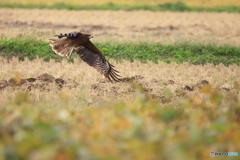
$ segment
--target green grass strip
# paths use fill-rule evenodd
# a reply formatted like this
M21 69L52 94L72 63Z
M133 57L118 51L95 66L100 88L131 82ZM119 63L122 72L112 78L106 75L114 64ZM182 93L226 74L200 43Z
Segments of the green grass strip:
M26 4L18 3L8 3L0 2L0 8L19 8L32 9L36 8L45 9L57 9L78 10L141 10L162 11L194 11L221 12L240 12L240 6L213 6L215 7L191 6L187 5L183 2L169 3L158 4L154 5L148 4L122 4L110 3L103 4L83 5L79 5L61 2L58 2L51 5L43 4L38 4L30 3Z
M233 46L227 45L223 46L219 46L212 44L192 44L187 42L179 44L163 44L155 42L150 43L140 42L116 42L110 41L108 42L96 42L95 45L105 54L107 58L112 58L118 60L123 60L123 59L131 61L138 60L142 62L151 61L156 63L159 61L170 62L174 61L179 63L184 62L189 62L195 64L203 64L210 63L217 64L222 63L225 65L237 64L238 66L240 63L240 47ZM64 58L55 54L51 49L48 42L31 38L14 38L10 39L6 38L0 38L0 56L10 59L11 57L16 56L21 60L25 58L33 59L37 57L43 58L44 60L48 61L51 59L55 59L56 61L60 61ZM71 62L77 55L75 54L70 60Z

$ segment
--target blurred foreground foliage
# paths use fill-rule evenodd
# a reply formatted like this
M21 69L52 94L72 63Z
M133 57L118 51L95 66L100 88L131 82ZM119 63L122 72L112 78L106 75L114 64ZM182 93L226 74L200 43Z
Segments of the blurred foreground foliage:
M123 59L132 61L137 60L144 62L149 60L154 62L163 61L168 63L173 61L181 63L182 62L189 62L195 64L204 64L209 63L218 64L222 63L225 65L237 64L238 66L240 63L240 47L227 45L219 46L215 44L191 44L190 42L186 42L175 44L163 44L156 42L120 42L109 41L105 42L93 42L107 57L119 60ZM19 60L24 60L24 58L33 59L38 57L48 61L51 59L55 59L56 61L60 61L64 57L59 56L52 51L50 46L48 42L41 40L36 39L36 37L30 37L21 36L17 38L10 38L0 37L0 56L10 59L14 56L19 57ZM74 57L78 57L75 53L69 60L69 61L73 62Z
M36 8L43 9L57 9L78 10L141 10L162 11L188 11L209 12L240 12L240 7L236 5L220 6L192 6L188 5L183 2L179 1L180 2L172 2L156 4L144 4L140 3L132 4L120 4L111 2L103 4L95 4L83 5L71 3L60 2L56 2L52 4L40 3L18 3L0 2L0 8L17 8L32 9Z
M59 100L62 105L62 107L52 105L52 102L41 103L33 101L30 93L20 92L16 94L14 99L4 106L0 105L0 145L1 155L0 159L5 159L9 160L18 159L51 159L57 160L74 159L133 159L144 160L148 159L169 160L175 159L182 160L213 159L209 155L211 151L220 152L240 152L240 129L239 125L240 119L240 105L239 84L236 84L234 90L228 93L227 97L223 97L219 90L210 85L203 86L199 91L202 96L187 98L172 99L170 104L163 106L159 100L150 98L142 91L141 87L135 87L135 99L133 102L117 101L111 101L100 104L96 106L89 106L79 105L79 108L73 109L68 109L68 101L71 97L62 91L59 94ZM239 159L239 157L227 157L233 159ZM220 157L217 159L226 159L226 157ZM83 104L79 100L79 104Z

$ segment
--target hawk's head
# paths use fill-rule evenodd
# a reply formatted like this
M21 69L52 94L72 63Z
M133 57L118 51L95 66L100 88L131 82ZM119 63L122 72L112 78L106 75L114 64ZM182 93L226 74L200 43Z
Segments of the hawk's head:
M89 39L93 38L93 36L91 34L78 32L77 36L76 34L77 41L78 43L83 44L89 41Z

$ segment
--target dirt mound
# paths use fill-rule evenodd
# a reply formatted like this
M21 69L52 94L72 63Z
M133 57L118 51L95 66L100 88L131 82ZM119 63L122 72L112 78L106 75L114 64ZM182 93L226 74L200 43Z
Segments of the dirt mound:
M0 80L0 90L1 90L7 87L16 86L22 87L27 91L31 91L32 89L36 89L49 90L49 85L54 84L55 84L60 88L62 88L64 85L69 88L75 87L80 85L80 83L67 82L64 80L60 78L55 78L54 76L47 73L43 73L36 77L26 78L15 77L8 80ZM136 76L121 78L121 82L130 82L138 80L143 79L143 77L139 75L134 75ZM95 84L93 84L91 85L91 89L98 89L100 84L102 84L107 83L109 86L109 81L106 79L103 80Z
M127 95L135 95L135 93L139 92L143 94L148 98L159 99L162 103L166 103L170 102L173 98L194 96L202 86L209 84L209 81L205 80L200 80L195 83L191 84L187 84L179 83L171 79L155 79L155 78L148 80L144 77L140 75L136 75L134 76L121 78L121 82L119 83L116 82L112 83L106 79L92 84L86 88L90 89L93 94L92 96L100 100L103 96L124 97ZM66 80L59 78L57 78L52 75L44 73L36 77L26 78L21 78L17 76L8 80L0 80L0 91L8 87L15 87L13 88L19 87L19 89L29 92L33 90L38 89L43 91L47 91L47 92L52 90L51 86L57 86L58 89L61 89L63 87L70 88L68 89L78 88L83 91L86 86L84 82L75 82L70 79ZM223 88L218 88L225 92L231 90L231 88L221 87Z
M6 88L6 87L15 86L24 86L25 89L26 87L26 91L30 91L30 90L38 88L43 89L45 90L47 86L49 86L50 83L54 83L59 86L58 87L62 88L65 83L65 81L64 80L60 78L56 78L53 76L46 73L44 73L34 78L35 77L27 78L21 78L15 77L8 80L0 80L0 90Z
M106 83L106 81L105 80L91 85L91 89L96 91L97 95L100 97L109 93L113 95L120 96L131 94L135 92L140 92L149 98L157 99L161 100L162 103L166 103L170 102L172 98L193 96L199 89L205 85L209 84L209 81L205 80L200 80L195 83L191 84L186 84L178 83L171 79L166 80L164 79L156 79L154 78L148 81L142 76L140 75L134 75L136 76L126 77L121 79L121 80L124 85L124 86L111 83ZM230 88L226 89L224 88L218 88L225 91L229 91L232 89Z
M183 89L185 90L192 91L197 88L200 88L205 85L209 84L210 83L206 80L202 80L200 81L195 84L189 84L184 86Z

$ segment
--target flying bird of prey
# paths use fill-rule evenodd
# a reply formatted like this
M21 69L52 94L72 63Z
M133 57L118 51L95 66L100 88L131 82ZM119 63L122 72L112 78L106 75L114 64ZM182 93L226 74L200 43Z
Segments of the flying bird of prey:
M50 39L51 43L50 45L55 53L61 56L65 56L69 58L71 55L73 50L76 50L76 52L84 62L93 67L99 72L112 82L112 80L116 81L116 82L120 81L119 75L118 74L119 72L115 70L113 65L112 65L108 62L103 54L89 39L94 37L93 36L89 34L82 33L77 31L73 31L68 33L56 35L54 36L60 38L58 39Z

